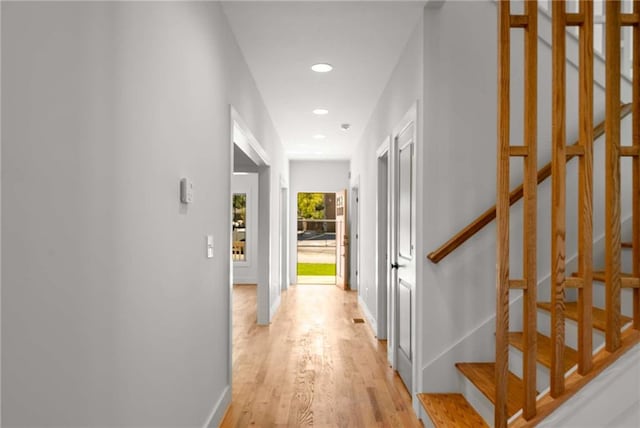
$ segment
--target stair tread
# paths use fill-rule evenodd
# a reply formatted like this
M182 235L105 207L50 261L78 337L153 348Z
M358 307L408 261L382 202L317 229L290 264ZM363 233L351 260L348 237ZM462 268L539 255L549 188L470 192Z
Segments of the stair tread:
M632 248L632 242L622 242L621 244L622 248Z
M549 368L551 367L552 343L549 337L539 333L537 333L537 354L536 358L538 362ZM567 371L577 364L577 351L571 347L565 346L564 355L564 364L565 372ZM523 332L509 332L509 343L513 346L521 351L524 351L524 337Z
M605 331L606 327L606 312L599 308L593 306L592 319L592 327L601 331ZM578 319L578 307L576 302L565 302L565 317L577 321ZM551 312L551 302L538 302L537 306L542 309ZM631 321L631 318L621 315L621 324L624 325Z
M593 274L593 279L596 281L601 282L605 282L605 271L594 271ZM623 272L620 274L622 278L626 277L632 277L634 276L630 273L626 273Z
M469 403L462 394L456 393L422 393L417 395L423 407L436 428L458 427L463 428L488 427L485 421Z
M633 274L621 272L621 277L622 281L621 286L623 288L640 288L640 279L635 278ZM597 271L593 271L593 281L597 283L602 284L606 282L605 271L599 270ZM580 276L578 272L574 272L571 276L574 277L578 277Z
M456 363L456 368L472 382L491 402L495 404L496 389L495 382L495 363L490 362ZM524 384L522 380L511 372L509 372L507 406L508 418L521 410L524 399Z

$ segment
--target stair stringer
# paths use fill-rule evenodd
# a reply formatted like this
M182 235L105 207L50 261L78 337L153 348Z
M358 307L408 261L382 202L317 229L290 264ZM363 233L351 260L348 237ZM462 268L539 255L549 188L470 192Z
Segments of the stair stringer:
M613 364L605 370L539 424L538 427L591 427L614 426L640 426L640 388L637 383L640 378L640 345L636 345ZM633 421L635 425L628 425Z

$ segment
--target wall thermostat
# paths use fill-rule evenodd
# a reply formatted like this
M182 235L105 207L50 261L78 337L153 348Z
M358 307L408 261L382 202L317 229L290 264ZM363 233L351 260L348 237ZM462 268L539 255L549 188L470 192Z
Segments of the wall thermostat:
M180 182L180 199L182 203L189 203L193 202L193 185L192 181L188 178L182 178Z

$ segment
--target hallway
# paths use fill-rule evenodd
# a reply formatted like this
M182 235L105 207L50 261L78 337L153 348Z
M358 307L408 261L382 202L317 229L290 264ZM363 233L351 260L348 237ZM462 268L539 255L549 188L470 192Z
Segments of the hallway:
M222 424L223 427L266 426L336 426L363 427L380 426L417 427L421 426L412 409L409 395L396 374L388 366L385 346L376 340L367 324L354 324L351 320L362 316L357 307L357 293L340 290L334 286L303 285L292 287L282 295L282 304L271 325L265 327L256 325L256 290L254 286L235 286L233 296L233 393L232 403Z

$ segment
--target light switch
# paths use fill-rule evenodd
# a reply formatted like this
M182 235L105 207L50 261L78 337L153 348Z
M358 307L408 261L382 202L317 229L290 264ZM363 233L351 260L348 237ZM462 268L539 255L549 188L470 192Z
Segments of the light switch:
M180 196L181 202L187 204L193 202L193 182L188 178L182 178L180 182Z
M211 235L207 235L206 238L206 242L207 258L213 258L214 245L213 242L213 236Z

